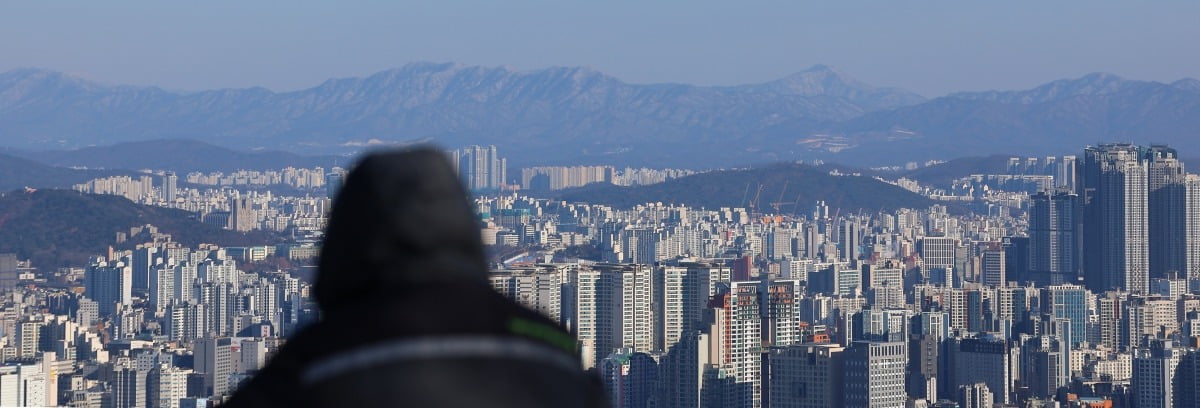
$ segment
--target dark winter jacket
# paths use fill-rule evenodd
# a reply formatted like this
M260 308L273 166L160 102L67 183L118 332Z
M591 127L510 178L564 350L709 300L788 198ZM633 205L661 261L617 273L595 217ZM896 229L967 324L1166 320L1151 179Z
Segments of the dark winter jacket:
M265 369L238 390L228 406L295 406L522 407L582 407L603 405L600 386L582 370L574 338L556 323L496 293L489 286L478 221L464 191L444 153L430 148L368 155L351 171L333 205L313 292L323 318L289 339Z

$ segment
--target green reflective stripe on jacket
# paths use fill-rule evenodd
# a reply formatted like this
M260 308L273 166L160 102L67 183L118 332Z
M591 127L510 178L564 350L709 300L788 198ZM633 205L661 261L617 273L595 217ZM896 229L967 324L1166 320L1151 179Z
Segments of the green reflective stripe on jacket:
M571 336L562 332L561 330L553 326L538 322L522 318L513 318L509 321L508 328L512 333L542 341L551 345L555 346L573 354L576 352L576 340Z

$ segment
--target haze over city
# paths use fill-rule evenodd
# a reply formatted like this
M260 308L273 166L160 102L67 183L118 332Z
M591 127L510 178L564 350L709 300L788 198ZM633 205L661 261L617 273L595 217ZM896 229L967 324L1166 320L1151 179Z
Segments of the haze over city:
M360 76L418 61L452 62L490 66L507 65L523 71L552 66L588 66L632 83L685 83L701 85L731 85L769 81L817 64L828 64L868 83L905 88L930 98L957 91L1028 88L1051 80L1104 71L1129 78L1167 82L1186 77L1200 77L1200 56L1194 50L1200 29L1194 22L1200 6L1192 1L1164 1L1151 4L1088 1L975 3L969 2L866 2L710 1L518 1L501 2L469 1L338 2L300 1L285 4L228 2L178 3L135 1L71 4L48 2L7 2L0 7L0 35L11 40L0 42L0 72L27 66L67 72L109 84L153 85L183 91L261 86L278 91L302 89L330 78Z
M0 406L148 407L152 408L342 406L706 408L1200 408L1200 91L1200 2L789 2L369 1L336 3L306 0L288 3L0 2L0 217Z

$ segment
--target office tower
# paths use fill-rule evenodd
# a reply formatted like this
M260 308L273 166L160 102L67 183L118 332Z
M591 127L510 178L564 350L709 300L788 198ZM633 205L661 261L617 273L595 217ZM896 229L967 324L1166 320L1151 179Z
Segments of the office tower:
M1056 336L1034 336L1022 335L1019 340L1021 345L1020 359L1022 383L1028 388L1031 396L1044 399L1054 397L1059 389L1068 385L1071 374L1069 356L1070 346Z
M614 408L645 408L650 406L657 381L658 364L649 354L624 349L605 358L601 365L601 375L609 401Z
M928 283L939 284L949 287L955 284L953 277L955 262L957 241L953 238L930 236L922 238L919 242L919 251L924 264L925 279Z
M1191 280L1200 279L1200 176L1193 174L1189 174L1184 178L1185 192L1185 229L1183 238L1185 239L1185 269L1181 276Z
M656 267L654 280L655 302L658 308L657 315L658 333L656 337L663 343L655 348L666 351L670 349L684 334L698 329L710 294L710 266L703 264L682 264L678 265L664 265Z
M731 279L734 281L747 281L752 279L755 274L754 261L752 256L744 256L733 260L731 271Z
M800 344L789 346L771 348L768 359L769 369L768 403L771 408L819 408L843 406L844 393L842 380L844 373L843 346L831 343L821 344Z
M85 294L90 298L96 301L99 307L100 318L113 315L119 307L126 307L131 305L132 297L131 291L132 287L132 269L123 263L117 262L111 265L101 261L91 264L85 273Z
M847 263L831 265L832 270L833 286L833 294L848 297L855 297L862 294L862 272L858 269L852 267Z
M1177 406L1177 402L1185 402L1190 403L1192 401L1177 401L1177 397L1181 391L1176 378L1176 372L1186 350L1175 348L1173 342L1169 340L1153 340L1148 346L1135 349L1134 353L1132 373L1133 403L1137 408L1172 408Z
M195 372L203 374L205 391L211 396L223 396L228 392L229 378L233 373L232 360L232 339L228 337L206 337L195 341L193 349Z
M862 231L863 227L858 222L856 218L849 218L841 221L841 230L839 236L839 244L841 247L842 262L848 262L854 265L857 260L862 244L863 235Z
M174 172L167 172L163 174L161 183L162 187L162 199L168 203L174 203L177 198L177 184L178 178Z
M986 383L977 383L968 385L961 385L958 390L957 396L957 400L961 408L991 408L995 401L993 394Z
M1128 144L1105 144L1098 147L1088 147L1085 151L1082 180L1083 249L1088 256L1083 257L1086 285L1095 293L1116 289L1137 293L1148 292L1149 266L1147 214L1147 168L1140 158L1141 152L1138 147Z
M760 283L755 281L731 282L728 293L719 294L713 301L713 327L710 331L713 335L713 339L719 346L715 358L722 376L728 379L728 383L723 386L724 399L732 406L761 406L762 374L762 319Z
M1173 273L1182 276L1186 269L1186 192L1184 164L1178 160L1175 149L1159 145L1154 145L1146 150L1145 156L1148 180L1147 185L1149 253L1150 278L1170 277Z
M9 254L0 254L0 292L7 292L12 290L17 286L19 273L18 268L18 261L16 255L11 253Z
M505 159L499 157L495 145L486 147L480 146L470 146L451 152L451 159L466 187L470 190L489 190L501 188L507 180L506 175L507 165Z
M332 199L336 196L343 184L345 175L341 168L335 167L325 176L325 184L326 194L328 198Z
M677 342L668 349L666 354L660 358L659 383L657 402L664 408L700 408L704 374L707 367L717 363L710 358L712 349L711 336L707 333L697 330L693 330L682 334Z
M1045 291L1049 294L1042 298L1048 300L1045 304L1051 317L1055 319L1065 319L1070 321L1070 334L1067 339L1072 347L1086 341L1088 316L1088 291L1082 286L1067 284L1050 286Z
M1007 281L1006 276L1007 268L1005 263L1006 259L1004 251L998 245L994 248L985 249L981 254L980 260L981 266L980 281L983 285L995 287L1004 286Z
M907 349L904 342L855 341L844 351L844 398L843 402L845 407L896 408L904 407L907 397L905 386L905 370L907 362Z
M913 317L911 334L908 344L911 357L908 363L905 387L913 398L924 398L930 400L937 400L937 380L940 372L949 372L944 363L945 359L941 358L943 342L948 336L950 331L948 314L944 312L925 311Z
M149 247L138 248L134 250L130 261L130 265L132 269L132 288L135 290L148 290L150 275L156 266L156 260L159 256L157 247Z
M1077 206L1078 198L1075 194L1061 193L1050 194L1042 192L1031 197L1029 216L1029 275L1037 285L1042 286L1076 282L1078 272L1080 243L1077 235L1078 211Z
M1013 282L1028 282L1032 280L1029 275L1030 237L1003 237L1001 243L1005 255L1006 279Z
M947 340L946 350L947 366L950 370L949 377L942 380L948 382L944 388L946 395L955 395L961 386L968 386L978 383L985 383L998 403L1008 403L1012 381L1011 358L1007 343L1004 339L987 336L974 338L952 338Z
M627 348L643 352L653 351L655 344L655 313L653 307L653 272L651 267L646 265L610 264L597 264L589 268L579 268L576 277L576 300L575 317L577 336L583 347L584 367L596 367L607 356L617 350Z

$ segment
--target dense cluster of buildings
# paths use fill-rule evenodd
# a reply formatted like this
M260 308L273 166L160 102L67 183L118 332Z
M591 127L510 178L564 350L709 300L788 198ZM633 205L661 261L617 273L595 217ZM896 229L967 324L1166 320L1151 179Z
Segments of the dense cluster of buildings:
M697 171L685 169L665 169L631 168L617 169L612 166L536 166L522 169L520 183L522 190L544 191L580 187L595 183L612 184L626 186L657 184L671 179L683 177L698 173Z
M653 204L627 209L509 197L476 200L488 223L484 239L548 249L584 243L594 247L593 260L580 260L533 249L496 267L491 276L494 288L562 322L580 338L583 363L601 374L616 406L979 407L1005 406L1168 407L1195 406L1200 375L1200 269L1200 178L1186 173L1174 150L1166 147L1110 144L1087 148L1080 162L1066 160L1021 167L1021 172L1048 178L1039 191L1009 191L1023 198L1007 202L1012 211L986 215L955 213L942 206L884 212L842 214L818 202L811 214L797 218L755 214L739 208L701 209Z
M150 240L129 251L114 251L97 257L84 267L32 274L20 282L0 280L0 290L4 295L0 311L0 354L6 362L0 368L0 406L144 407L209 407L231 394L232 390L259 370L282 343L282 338L317 318L309 297L309 284L286 272L248 273L239 269L239 263L253 256L253 249L210 246L188 248L171 241L169 236L152 231ZM12 255L0 255L0 277L12 274Z
M1109 143L1086 149L1079 158L1014 161L1008 174L1038 180L1034 189L1025 184L978 184L999 211L969 212L953 204L863 212L816 203L808 213L786 216L733 207L709 209L651 203L628 208L537 199L509 192L476 197L483 240L503 255L488 274L493 288L563 324L578 338L581 363L601 377L615 407L1181 407L1199 404L1200 360L1200 177L1187 174L1174 149ZM244 273L240 265L274 256L311 257L320 249L316 244L246 248L185 248L149 228L118 237L143 242L133 250L110 252L81 267L35 274L21 271L17 259L0 255L0 289L6 294L0 314L0 405L191 406L221 399L262 366L288 335L315 318L305 282L286 272ZM204 218L232 229L266 228L279 216L317 232L328 209L328 197L303 198L229 192ZM474 190L493 190L504 183L502 162L493 148L474 147L454 152L463 181ZM209 195L175 187L163 176L161 184L131 179L152 201L194 209ZM612 168L599 167L562 178L615 177ZM528 181L562 170L538 168Z

